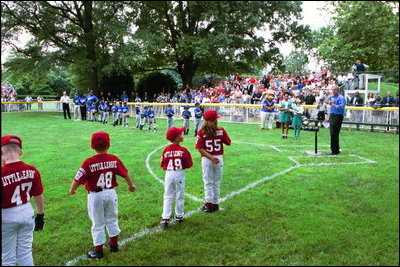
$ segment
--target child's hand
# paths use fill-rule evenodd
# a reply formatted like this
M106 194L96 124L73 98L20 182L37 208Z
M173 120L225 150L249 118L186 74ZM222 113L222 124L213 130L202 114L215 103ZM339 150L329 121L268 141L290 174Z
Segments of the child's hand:
M136 188L133 184L132 186L128 186L128 190L131 192L135 192L136 190Z
M218 158L213 157L212 160L213 163L216 164L220 162Z
M77 193L77 191L75 190L70 190L68 193L68 195L73 195Z

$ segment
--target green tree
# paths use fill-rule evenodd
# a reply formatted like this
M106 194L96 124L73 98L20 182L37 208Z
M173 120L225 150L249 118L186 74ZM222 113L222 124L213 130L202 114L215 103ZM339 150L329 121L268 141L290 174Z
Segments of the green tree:
M77 86L90 89L99 92L99 79L102 71L110 73L116 70L107 65L111 58L110 51L123 44L123 37L126 33L130 19L125 15L123 2L107 1L1 1L2 17L2 43L13 47L15 52L13 57L7 60L4 66L6 70L18 73L31 73L36 79L45 77L45 73L57 66L68 66L74 75L81 77ZM24 31L28 32L33 37L26 47L22 48L15 44L15 36ZM111 64L116 68L120 68L120 65Z
M268 64L281 64L281 56L276 44L292 41L297 45L304 39L302 38L309 28L297 24L296 19L300 19L301 7L301 2L289 1L148 1L139 1L140 13L135 23L138 28L134 35L130 50L140 51L140 56L135 58L136 69L142 71L167 69L174 70L180 74L185 88L188 83L191 87L193 77L196 72L227 75L232 72L241 72L252 73ZM270 30L270 37L261 36L256 33L262 30Z
M361 60L366 64L369 65L371 70L399 69L399 23L398 2L397 5L397 13L392 1L372 1L368 2L362 1L335 1L333 4L335 17L333 25L313 32L312 44L311 46L317 48L317 54L319 58L331 64L332 68L338 71L348 71L357 58Z
M288 56L284 58L283 63L285 70L286 71L293 74L304 74L308 71L306 67L306 65L310 62L306 53L302 51L292 51Z

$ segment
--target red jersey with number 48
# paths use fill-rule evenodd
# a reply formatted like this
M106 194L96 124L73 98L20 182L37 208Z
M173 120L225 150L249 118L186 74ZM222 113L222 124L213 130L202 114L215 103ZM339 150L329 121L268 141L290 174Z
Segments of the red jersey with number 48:
M197 149L204 149L209 153L212 155L222 155L223 153L223 144L230 145L231 143L231 139L230 139L228 134L225 130L224 128L220 127L219 126L215 136L209 136L211 137L204 135L204 134L202 129L198 131L197 137L197 141L195 147Z
M21 161L10 163L4 165L1 172L2 176L2 208L9 208L24 204L29 201L31 196L37 196L43 194L43 188L39 171L33 166L28 165Z
M190 152L184 147L181 146L177 144L171 144L165 148L162 154L160 166L165 170L171 171L182 170L189 168L193 166L193 164Z
M95 191L100 188L112 188L118 186L116 179L116 175L127 177L128 172L124 165L118 157L114 155L110 154L97 154L85 160L76 174L75 181L81 184L85 185L85 189L89 191Z

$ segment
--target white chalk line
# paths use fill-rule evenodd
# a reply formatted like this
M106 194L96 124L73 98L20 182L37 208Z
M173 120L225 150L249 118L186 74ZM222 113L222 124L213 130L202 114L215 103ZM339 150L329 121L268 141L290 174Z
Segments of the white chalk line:
M377 162L357 155L345 155L341 156L337 155L336 156L322 155L312 155L308 156L289 156L287 157L296 164L282 171L266 177L249 184L242 188L236 191L234 191L221 198L220 199L220 203L224 202L229 199L254 187L261 183L286 173L296 168L303 166L337 165L346 164L362 164L375 163ZM332 163L310 164L301 164L293 158L306 157L342 157L347 156L357 157L364 160L364 162L344 163ZM145 228L138 232L120 241L119 246L121 247L125 245L126 243L140 239L142 237L162 231L164 228L159 225L152 228ZM163 184L163 181L155 174L150 166L150 157L160 149L167 145L162 145L151 152L146 158L146 166L150 174L158 181ZM87 259L87 255L81 255L71 260L66 262L64 266L71 266L82 260ZM279 152L281 152L274 148L275 146L267 145L245 142L241 142L237 141L236 143L240 143L252 145L269 147ZM190 211L185 214L185 219L201 211L199 208ZM171 226L177 223L174 219L168 224ZM192 196L194 199L192 200L198 201L199 198ZM302 146L310 146L308 145L299 145ZM189 194L185 194L187 195L190 199ZM202 200L199 201L203 202Z

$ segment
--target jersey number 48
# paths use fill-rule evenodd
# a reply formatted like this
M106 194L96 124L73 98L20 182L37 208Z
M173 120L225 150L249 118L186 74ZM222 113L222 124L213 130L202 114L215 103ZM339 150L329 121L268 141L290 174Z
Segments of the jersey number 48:
M102 188L106 187L107 188L111 188L112 186L112 177L113 173L110 171L111 172L101 173L101 175L100 175L97 183L97 187L98 186Z

